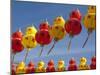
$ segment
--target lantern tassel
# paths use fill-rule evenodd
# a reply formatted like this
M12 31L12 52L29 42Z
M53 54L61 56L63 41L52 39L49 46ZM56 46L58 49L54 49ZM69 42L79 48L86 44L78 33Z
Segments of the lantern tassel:
M84 48L90 36L90 33L88 33L88 35L82 47L83 48Z
M44 46L42 46L42 48L39 54L40 57L43 51Z
M48 56L53 49L56 43L55 39L54 41L54 44L53 45L48 52L47 54Z
M26 61L28 54L29 50L25 50L27 51L25 56L24 60L26 63Z

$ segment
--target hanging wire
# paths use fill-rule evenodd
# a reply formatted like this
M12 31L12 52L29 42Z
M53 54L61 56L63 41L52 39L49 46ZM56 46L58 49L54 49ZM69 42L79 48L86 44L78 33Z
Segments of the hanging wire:
M91 32L88 32L88 35L82 47L83 48L84 48L90 36Z
M48 56L53 49L54 48L57 41L55 40L54 39L54 44L53 45L48 52L47 54Z
M12 59L12 63L14 63L14 59L16 54L13 54Z
M44 47L44 46L40 46L42 47L40 52L39 55L40 57L43 51Z
M26 54L24 60L25 63L29 52L29 50L26 50Z
M71 41L72 41L72 37L71 37L69 42L68 45L67 50L70 51Z

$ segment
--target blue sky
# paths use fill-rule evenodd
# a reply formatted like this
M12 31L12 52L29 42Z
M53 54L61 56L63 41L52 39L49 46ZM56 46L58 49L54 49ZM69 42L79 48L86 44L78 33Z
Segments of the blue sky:
M65 20L68 20L70 12L74 9L78 8L82 14L83 17L87 12L87 10L88 6L80 5L64 4L47 3L30 2L25 2L13 1L12 4L12 9L11 13L12 23L11 27L12 29L12 33L16 31L17 30L19 29L17 28L21 28L22 32L25 33L25 30L27 26L31 26L33 24L37 27L39 27L39 24L46 19L47 19L50 25L52 25L53 21L54 18L58 16L63 16ZM83 23L82 26L82 33L81 31L80 35L76 36L72 39L72 43L71 45L70 52L67 51L67 46L70 39L70 38L67 33L65 38L58 42L57 43L55 46L55 47L48 57L46 55L51 46L52 46L53 42L46 46L45 47L43 52L40 58L38 55L38 54L41 49L40 45L39 45L35 48L30 51L27 59L26 64L31 60L36 64L37 64L37 62L41 60L45 61L46 64L50 59L53 59L55 63L56 66L59 59L63 59L64 60L66 65L68 65L68 62L71 57L75 57L75 58L77 62L78 65L79 61L79 58L84 56L85 57L87 58L88 62L89 65L90 63L90 61L91 57L95 55L95 31L93 32L86 45L85 48L82 48L82 46L87 36L87 30L85 29ZM24 54L25 56L26 49L16 55L15 60L15 62L19 62L23 60L24 58Z

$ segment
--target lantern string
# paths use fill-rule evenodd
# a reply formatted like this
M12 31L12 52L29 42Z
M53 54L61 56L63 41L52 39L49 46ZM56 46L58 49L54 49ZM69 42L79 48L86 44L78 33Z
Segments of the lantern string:
M69 42L68 45L67 50L70 51L71 41L72 41L72 37L71 37Z
M26 50L26 54L24 60L25 63L29 52L29 50Z
M12 63L14 63L14 59L16 54L13 54L12 61Z
M40 57L43 51L44 46L43 45L39 54Z
M83 48L84 48L89 38L91 33L88 33L88 35L82 47Z
M54 44L53 45L48 52L47 54L48 56L53 49L56 43L55 39L54 41Z

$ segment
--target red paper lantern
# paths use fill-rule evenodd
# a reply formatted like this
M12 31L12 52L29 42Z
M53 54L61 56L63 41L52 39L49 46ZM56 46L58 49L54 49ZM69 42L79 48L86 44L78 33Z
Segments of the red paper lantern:
M67 33L68 33L71 38L68 45L68 52L70 49L71 41L73 37L79 34L80 34L80 33L82 29L82 28L81 24L79 20L75 18L71 18L73 19L69 19L65 24L65 29Z
M35 67L33 62L30 62L27 67L26 69L26 73L34 73L35 71Z
M90 69L96 69L96 57L94 55L91 60Z
M11 75L16 75L16 67L13 63L12 65L11 70Z
M48 63L48 65L46 69L46 72L55 72L54 61L52 60L51 59Z
M38 31L36 34L36 41L41 45L48 45L52 40L52 38L49 33L48 30L40 30L42 31Z
M71 64L76 64L76 62L74 58L72 58L69 62L69 64L73 65Z
M70 71L74 71L78 69L76 63L75 59L73 57L69 62L68 70Z
M11 37L14 38L21 38L22 40L23 34L20 29L19 31L18 29L18 31L14 32Z
M31 60L30 63L29 62L28 67L34 67L35 66L33 62Z
M11 43L12 53L14 53L12 60L13 61L14 61L14 57L16 53L21 52L24 48L21 42L22 42L21 39L22 41L23 33L20 31L22 30L17 30L19 31L14 32L11 37Z
M14 54L22 51L24 48L22 44L21 39L15 38L16 39L12 39L12 51Z
M41 51L39 55L40 56L41 56L43 49L44 45L48 45L52 40L52 38L49 33L48 28L49 27L48 22L44 22L40 24L40 29L36 34L35 38L38 44L39 43L42 47Z
M70 19L75 18L79 20L80 21L82 16L81 15L80 11L78 10L80 9L77 9L73 10L70 14Z
M19 31L14 32L11 37L12 47L12 52L14 53L21 52L24 48L21 42L23 36L23 32L22 34L21 30L17 30Z
M40 24L39 28L40 30L44 29L48 30L49 28L48 22L44 22Z
M70 19L66 22L65 27L67 34L68 32L70 36L72 36L77 35L81 32L82 28L80 21L74 18L72 19Z
M96 57L94 55L91 60L93 63L96 63Z

